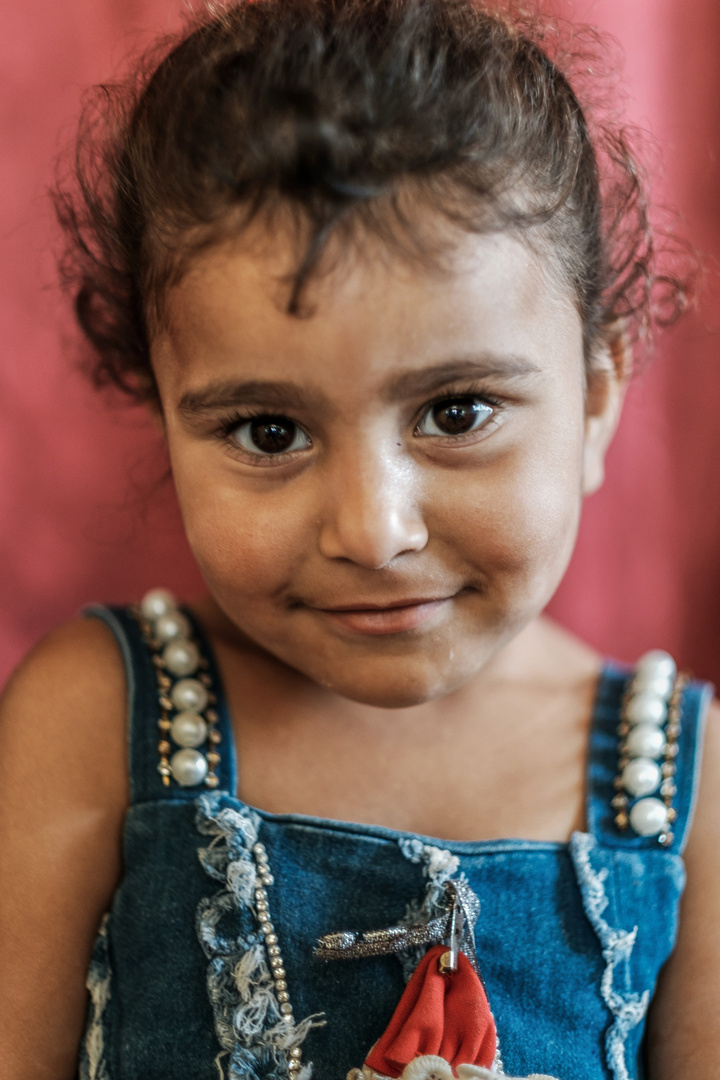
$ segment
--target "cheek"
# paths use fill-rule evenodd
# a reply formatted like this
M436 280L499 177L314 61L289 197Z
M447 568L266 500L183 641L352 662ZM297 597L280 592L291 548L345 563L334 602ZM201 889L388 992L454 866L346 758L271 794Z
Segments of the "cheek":
M207 583L216 598L231 598L250 600L256 605L261 597L275 596L286 584L303 553L305 531L301 513L293 511L287 500L278 495L248 493L232 483L204 482L202 473L176 475L176 485L187 536L191 549Z
M448 540L452 537L461 543L465 553L487 579L488 588L505 591L511 588L545 592L556 587L569 561L578 527L581 504L581 441L576 438L567 438L549 454L529 455L520 448L485 472L464 478L465 483L439 493L437 506L442 505Z

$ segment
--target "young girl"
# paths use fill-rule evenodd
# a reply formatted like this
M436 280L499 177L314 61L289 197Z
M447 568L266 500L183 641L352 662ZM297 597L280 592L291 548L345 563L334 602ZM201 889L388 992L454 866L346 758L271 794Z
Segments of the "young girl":
M96 377L148 403L163 431L188 537L209 589L206 598L183 609L161 588L126 609L92 608L42 642L13 678L2 703L1 1074L8 1080L110 1080L445 1079L542 1074L563 1080L716 1080L720 1066L720 813L718 716L713 706L699 780L708 687L686 681L665 652L647 654L632 671L605 661L541 616L572 554L583 496L602 484L604 456L618 418L633 327L646 326L654 274L640 185L621 132L590 130L567 78L540 47L540 27L474 0L258 0L210 12L128 89L104 95L105 127L87 146L78 194L60 197L61 216L76 246L77 314L97 353Z

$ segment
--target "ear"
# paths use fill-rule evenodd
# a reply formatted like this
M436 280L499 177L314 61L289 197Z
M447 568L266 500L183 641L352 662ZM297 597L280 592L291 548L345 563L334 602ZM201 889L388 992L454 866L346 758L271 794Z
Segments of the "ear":
M587 378L583 467L583 494L590 494L601 488L605 475L604 464L605 456L618 425L632 364L631 346L625 334L618 334L595 355L591 371Z

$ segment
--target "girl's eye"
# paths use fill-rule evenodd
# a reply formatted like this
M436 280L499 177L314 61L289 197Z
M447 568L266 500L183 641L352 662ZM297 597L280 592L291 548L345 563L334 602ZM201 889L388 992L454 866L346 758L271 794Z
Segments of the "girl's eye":
M311 444L309 437L294 423L285 417L280 416L262 415L248 420L236 425L230 433L231 438L246 451L257 456L275 456L308 448Z
M467 434L480 428L496 410L475 397L461 397L459 398L447 398L430 406L417 425L416 431L422 435L445 436L455 436Z

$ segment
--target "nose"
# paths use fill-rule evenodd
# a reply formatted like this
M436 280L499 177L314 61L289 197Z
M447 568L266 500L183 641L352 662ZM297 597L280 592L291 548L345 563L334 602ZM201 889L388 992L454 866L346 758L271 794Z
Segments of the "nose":
M422 550L428 542L428 532L418 505L418 485L413 464L388 448L360 452L357 446L337 461L325 489L326 509L320 532L320 551L327 558L348 560L367 569L382 569L399 555Z

